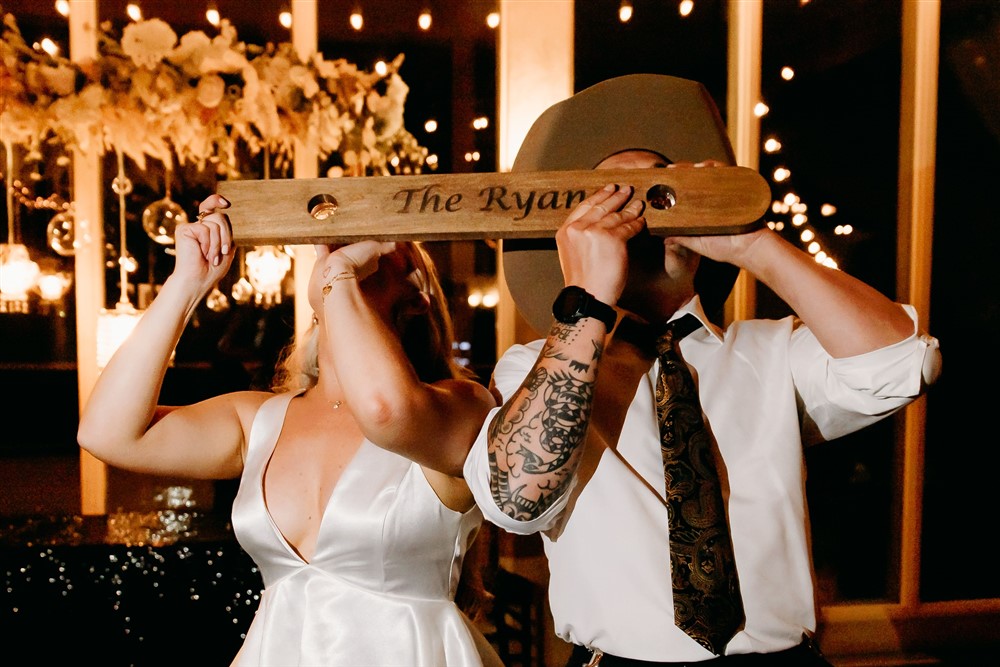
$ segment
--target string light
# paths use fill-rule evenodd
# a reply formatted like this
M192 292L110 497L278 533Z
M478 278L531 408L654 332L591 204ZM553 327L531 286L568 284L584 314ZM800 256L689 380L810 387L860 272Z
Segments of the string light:
M495 308L499 301L499 294L496 288L492 288L483 294L482 301L483 308Z
M630 0L622 0L618 13L619 19L622 23L626 23L630 21L633 15L633 7Z
M282 8L279 14L279 22L283 27L287 29L291 29L293 22L293 17L290 9L287 4L282 6Z
M215 2L212 1L208 3L205 15L208 22L213 26L218 27L221 21L221 16L219 11Z
M418 26L421 30L428 31L432 24L432 17L431 12L429 8L425 8L420 14L418 18Z
M680 17L686 17L690 15L693 9L694 5L693 0L682 0L679 5L678 9Z
M126 13L129 18L134 22L138 22L142 20L142 13L141 9L137 3L132 2L127 5L126 9Z
M783 80L789 81L793 79L795 75L795 72L793 68L789 66L786 66L781 69L781 76Z
M467 297L467 303L472 308L477 308L481 307L489 309L495 308L499 301L499 294L496 287L492 286L485 289L475 288L470 291Z
M424 128L427 133L433 133L437 131L438 127L438 122L434 119L429 119L424 123Z
M360 8L355 8L350 17L349 21L352 28L357 31L361 31L363 27L364 21Z
M480 116L473 120L472 125L473 129L477 130L481 130L486 129L489 125L489 119L485 116Z
M493 11L488 14L486 18L486 23L489 28L495 29L499 26L500 22L500 16L499 12Z
M55 8L58 13L64 17L68 17L70 12L70 5L69 0L57 0L55 3Z
M388 71L388 67L387 63L383 60L378 60L374 65L374 71L380 76L385 76Z
M61 49L50 37L44 37L43 39L32 43L32 48L37 51L42 51L55 58Z

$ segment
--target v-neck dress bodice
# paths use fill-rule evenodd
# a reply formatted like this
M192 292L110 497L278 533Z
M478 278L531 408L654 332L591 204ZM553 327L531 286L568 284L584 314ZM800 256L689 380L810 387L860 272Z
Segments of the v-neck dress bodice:
M233 529L239 542L260 569L265 587L258 608L233 667L270 666L389 666L502 665L491 646L453 602L463 557L483 518L477 507L461 514L442 505L418 464L364 441L337 483L322 518L312 559L307 563L290 546L267 511L262 480L295 391L267 399L259 409L252 426L243 474L232 510Z

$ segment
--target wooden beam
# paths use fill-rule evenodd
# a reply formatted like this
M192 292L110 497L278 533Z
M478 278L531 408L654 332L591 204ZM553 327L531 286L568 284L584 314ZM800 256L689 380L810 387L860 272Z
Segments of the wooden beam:
M101 310L106 305L105 285L102 176L100 155L94 147L89 153L73 148L74 235L78 243L74 254L77 358L79 402L81 414L99 374L97 363L97 321ZM86 62L98 56L98 11L96 0L71 0L69 19L69 44L71 60L78 63ZM106 513L107 496L107 469L103 463L85 451L80 450L80 477L81 511L83 515L101 515Z

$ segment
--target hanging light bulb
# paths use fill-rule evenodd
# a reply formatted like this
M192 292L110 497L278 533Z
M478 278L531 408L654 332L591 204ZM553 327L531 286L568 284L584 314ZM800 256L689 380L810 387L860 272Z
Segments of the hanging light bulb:
M61 300L66 293L72 282L71 274L65 271L58 271L54 272L45 272L40 275L37 282L37 289L43 301L51 303Z
M27 247L18 242L14 195L14 145L10 142L5 142L6 162L6 172L4 176L8 217L8 230L7 243L0 244L0 312L9 313L27 313L29 309L28 293L35 285L40 271L37 263L31 260Z
M291 258L280 246L259 246L246 255L247 277L256 292L255 297L255 302L266 307L281 303L282 282L291 268Z
M40 271L37 263L31 260L27 249L23 244L15 243L0 244L0 313L27 313L29 309L28 292L36 284Z
M137 22L142 21L142 12L140 7L138 3L134 2L129 2L126 8L126 12L128 16L132 21Z
M59 14L65 17L69 16L70 9L70 5L69 0L57 0L55 3L55 8Z

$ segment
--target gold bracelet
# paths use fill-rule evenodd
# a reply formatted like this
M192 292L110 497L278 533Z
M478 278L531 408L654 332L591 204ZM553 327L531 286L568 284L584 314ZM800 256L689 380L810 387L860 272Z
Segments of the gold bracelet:
M322 289L322 296L325 297L329 294L332 289L333 284L339 281L353 279L357 279L357 275L349 271L344 271L334 276L328 283L326 283Z

